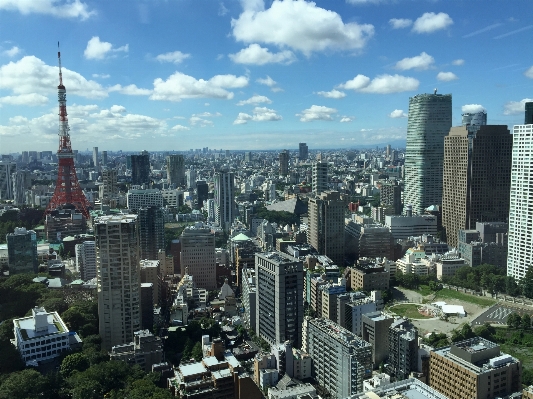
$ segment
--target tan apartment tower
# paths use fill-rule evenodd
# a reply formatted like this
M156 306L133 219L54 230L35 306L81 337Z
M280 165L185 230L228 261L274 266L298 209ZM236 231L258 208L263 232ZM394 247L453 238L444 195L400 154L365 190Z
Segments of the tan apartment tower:
M476 229L476 222L507 222L509 214L512 148L512 136L506 125L481 125L476 129L472 129L467 126L452 127L444 140L444 150L442 214L442 223L446 231L447 243L454 248L458 246L458 230Z
M185 228L180 236L181 248L181 276L185 275L185 272L194 277L194 282L197 287L209 290L214 290L217 288L216 281L216 266L215 243L215 235L211 232L210 228L206 227L199 223L198 225Z
M141 329L140 291L139 245L137 231L137 215L129 215L113 215L100 217L95 220L94 225L96 248L97 282L99 325L99 333L102 339L103 347L109 352L113 346L131 342L134 338L134 332Z

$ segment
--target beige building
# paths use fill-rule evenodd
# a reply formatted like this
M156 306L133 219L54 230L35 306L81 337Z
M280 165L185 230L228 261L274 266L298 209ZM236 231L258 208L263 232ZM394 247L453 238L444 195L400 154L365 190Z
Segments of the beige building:
M447 243L453 247L458 247L458 231L462 229L475 229L476 222L491 221L507 221L509 216L512 146L512 137L506 125L482 125L475 128L471 126L452 127L444 140L443 194L442 199L442 224L446 230Z
M137 231L137 215L111 215L97 218L94 223L95 240L96 244L98 305L99 321L99 333L102 339L103 348L110 351L113 346L134 341L134 332L141 329L140 287L139 247Z
M442 280L443 277L454 276L456 271L460 268L464 266L469 266L469 264L462 258L455 253L446 254L440 258L436 263L435 261L437 275L437 279Z
M370 265L360 265L350 268L350 274L351 280L350 285L352 290L362 290L368 292L376 290L385 290L389 288L389 284L390 278L389 271L386 270L384 266L368 264Z
M430 364L429 385L451 399L492 399L506 396L512 393L522 391L521 380L522 367L520 361L515 358L500 351L499 345L479 337L474 337L430 352Z
M200 223L195 226L187 227L183 232L180 238L181 244L181 274L184 275L187 268L189 275L194 276L194 281L197 287L209 290L214 290L217 288L216 281L216 265L215 242L215 236L210 229Z

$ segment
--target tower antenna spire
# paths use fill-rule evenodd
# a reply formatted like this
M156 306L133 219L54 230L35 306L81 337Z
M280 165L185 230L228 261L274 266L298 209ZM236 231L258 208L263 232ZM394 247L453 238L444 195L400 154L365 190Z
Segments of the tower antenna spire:
M62 78L62 74L61 61L60 51L59 40L58 43L58 55L59 73L59 85L62 86L63 86Z

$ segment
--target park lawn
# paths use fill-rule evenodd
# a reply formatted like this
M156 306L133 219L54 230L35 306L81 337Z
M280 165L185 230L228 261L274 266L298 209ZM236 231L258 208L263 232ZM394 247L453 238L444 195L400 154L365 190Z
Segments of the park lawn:
M400 316L404 316L408 318L415 319L426 319L431 318L423 315L418 312L418 307L421 305L411 304L398 304L400 305L395 305L389 308L389 310L395 313Z
M443 288L437 292L434 300L443 299L455 299L466 302L474 304L481 306L488 307L494 305L498 301L485 297L476 296L453 290L447 288Z
M420 285L418 289L417 289L413 291L417 292L423 296L427 296L435 292L431 290L428 285Z

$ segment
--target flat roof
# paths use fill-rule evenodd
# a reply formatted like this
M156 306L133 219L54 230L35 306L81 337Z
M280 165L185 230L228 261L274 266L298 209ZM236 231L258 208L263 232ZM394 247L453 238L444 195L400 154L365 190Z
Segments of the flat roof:
M185 365L181 365L180 364L179 369L184 378L185 377L206 373L208 371L206 367L200 362L196 362L198 363L194 363Z

